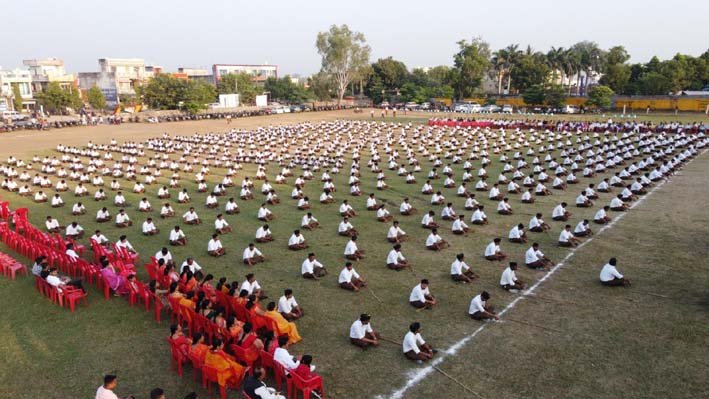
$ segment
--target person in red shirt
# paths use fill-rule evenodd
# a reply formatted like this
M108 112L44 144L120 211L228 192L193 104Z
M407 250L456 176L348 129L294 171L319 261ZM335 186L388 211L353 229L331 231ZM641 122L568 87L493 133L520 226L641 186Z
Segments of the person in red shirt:
M311 366L312 360L312 355L302 355L301 359L299 364L292 372L296 374L305 380L309 380L315 378L317 383L322 383L322 379L317 373L313 372L313 367Z

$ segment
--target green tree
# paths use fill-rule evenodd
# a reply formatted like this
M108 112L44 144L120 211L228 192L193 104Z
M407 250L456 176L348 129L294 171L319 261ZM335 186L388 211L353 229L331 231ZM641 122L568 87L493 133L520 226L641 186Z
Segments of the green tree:
M643 74L639 80L639 85L641 94L648 95L667 95L672 89L672 82L664 75L658 72L649 72L644 74Z
M309 89L312 93L315 98L321 101L327 101L331 99L334 86L330 77L324 73L320 72L311 76L308 81Z
M63 89L58 82L51 82L43 92L37 94L35 97L40 105L50 114L65 113L67 108L72 108L77 111L83 104L82 100L77 89L69 90Z
M264 90L270 93L271 98L283 102L296 103L305 101L308 97L304 89L299 85L292 82L289 76L278 79L271 77L267 79L264 85Z
M321 32L317 35L316 44L317 49L322 58L321 67L321 71L329 75L334 83L337 92L338 104L341 104L344 95L350 83L356 76L358 72L368 64L370 51L370 46L366 44L365 36L361 33L351 31L347 25L332 25L328 32Z
M545 100L546 104L552 107L559 107L563 106L566 99L566 93L565 89L561 85L555 84L551 84L545 88Z
M87 96L88 102L94 109L101 110L105 109L106 103L105 97L102 91L98 87L94 85L88 91Z
M488 44L479 38L475 38L470 42L464 40L458 41L459 51L454 56L454 66L452 74L453 80L454 95L458 100L472 95L476 89L480 87L485 73L489 70L491 52Z
M207 104L214 102L217 97L217 93L214 86L202 80L185 80L186 87L185 98L182 100L184 109L193 114L206 108Z
M512 78L512 86L518 91L523 92L528 88L535 85L540 85L544 86L548 81L551 70L547 63L546 57L543 53L537 52L532 52L530 48L528 51L517 59L513 68L510 73Z
M22 97L18 82L12 84L13 100L13 106L14 110L18 112L22 112L23 108Z
M235 74L231 73L221 77L217 85L217 90L218 94L239 94L241 103L248 104L255 104L255 97L260 91L253 81L251 75L244 73Z
M612 101L612 97L614 94L613 90L609 86L598 85L591 88L588 93L588 99L586 105L590 106L594 106L598 108L605 109L610 108Z
M614 63L606 66L604 75L600 78L600 83L609 87L616 93L625 93L625 89L631 77L631 67L622 63Z
M522 93L522 97L524 101L527 105L543 105L546 98L545 90L543 85L539 84L536 84L529 87Z
M193 113L205 108L207 104L213 102L216 97L216 91L214 87L205 82L180 79L167 74L160 74L151 79L149 82L139 88L140 93L143 97L144 102L150 107L156 109L183 109L189 112Z

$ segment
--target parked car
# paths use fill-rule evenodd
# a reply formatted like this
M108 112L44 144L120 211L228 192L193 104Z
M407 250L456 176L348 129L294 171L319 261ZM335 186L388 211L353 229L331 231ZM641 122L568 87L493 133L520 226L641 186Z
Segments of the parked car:
M492 113L499 112L501 108L498 106L494 104L490 104L492 105L488 105L481 108L481 112L485 112Z
M385 108L390 107L390 103L387 101L383 101L385 102L380 103L379 107L381 108Z
M503 105L501 111L503 113L513 113L513 106L511 105Z
M419 105L415 102L408 102L403 106L408 110L414 110L419 109Z
M560 112L566 114L574 114L579 113L579 108L575 106L571 105L565 105L561 110Z
M24 115L17 111L3 111L0 120L14 121L18 121L28 117L27 115Z

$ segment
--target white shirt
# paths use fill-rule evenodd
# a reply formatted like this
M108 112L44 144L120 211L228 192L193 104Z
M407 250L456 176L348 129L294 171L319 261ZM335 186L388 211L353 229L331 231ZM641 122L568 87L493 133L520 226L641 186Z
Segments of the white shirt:
M482 299L481 295L477 295L472 299L470 304L468 313L470 314L474 314L476 312L485 312L485 306L486 302L482 300Z
M264 238L265 237L269 235L271 235L270 229L264 229L263 226L262 226L257 229L255 237L258 239Z
M70 236L71 235L76 235L80 234L84 230L81 226L77 224L76 228L72 225L67 226L66 229L66 235Z
M339 212L342 213L347 212L353 209L349 204L347 204L343 203L339 208Z
M388 253L387 260L387 264L396 264L400 262L398 261L402 261L405 260L404 256L402 255L400 251L397 251L393 249Z
M497 245L493 242L491 242L486 248L484 252L484 256L492 256L496 254L499 250L499 246Z
M388 231L387 236L387 238L395 238L399 235L403 235L402 236L406 234L400 227L396 226L391 226Z
M129 216L125 213L121 214L120 212L117 216L116 214L116 223L125 223L129 221L131 221L130 220Z
M96 233L89 238L95 241L99 244L104 244L108 242L108 239L102 234L97 235Z
M350 240L347 244L345 248L344 254L347 255L353 255L358 249L357 245L355 241Z
M322 264L315 259L311 261L309 258L306 258L302 264L301 269L301 274L305 274L307 273L311 274L313 273L315 268L322 268L323 266Z
M261 287L258 282L258 281L254 280L251 284L248 280L245 280L242 284L240 288L240 292L241 290L245 290L250 294L252 294L254 290L258 290L262 288Z
M425 302L426 300L425 296L430 294L428 287L424 289L422 288L421 284L417 284L412 290L410 294L409 301L410 302L418 301Z
M96 392L95 399L118 399L118 396L111 390L105 389L103 385L98 388Z
M208 243L208 251L214 251L218 250L222 248L222 245L220 241L215 239L210 239Z
M562 230L559 236L559 242L569 242L570 238L572 237L572 233L565 229L563 230Z
M248 247L244 250L243 254L242 259L246 260L251 258L255 256L262 256L262 253L255 247L254 246L253 250Z
M188 222L190 222L199 219L199 218L196 212L192 212L188 211L183 216L184 219Z
M214 223L215 229L219 229L220 230L224 228L229 226L229 225L226 220L222 219L216 219Z
M556 206L553 211L552 214L553 217L563 217L565 214L565 209L560 204Z
M292 234L290 238L289 239L288 245L290 246L298 244L301 244L306 241L302 234L296 236L295 234Z
M517 280L515 271L514 271L509 267L507 267L503 272L501 276L500 283L500 285L514 285L516 281Z
M365 325L358 319L351 325L350 332L350 338L361 339L365 337L366 333L372 333L373 331L371 326L371 322Z
M541 226L542 220L537 218L536 216L531 219L530 218L529 227L531 229Z
M615 278L623 278L623 274L619 273L616 267L608 263L603 266L603 267L600 273L600 280L603 282L611 281Z
M465 271L469 270L469 266L464 262L457 259L451 264L451 275L460 275Z
M350 283L352 280L352 278L357 278L358 280L360 276L353 267L350 271L345 266L341 272L338 278L338 284L345 283Z
M530 264L535 262L541 259L544 255L539 249L535 251L533 247L531 247L526 251L525 256L525 262L526 264Z
M274 360L281 364L285 370L292 370L298 367L299 363L293 360L293 358L286 349L280 347L275 350L274 355Z
M428 237L425 244L427 247L430 246L434 245L440 241L442 240L440 236L436 234L431 233Z
M607 215L604 209L602 208L595 214L594 219L595 220L600 220L604 219Z
M175 241L185 237L185 235L183 231L181 230L177 231L173 229L173 230L170 231L169 237L169 241Z
M264 207L260 207L262 208L259 208L257 216L260 219L265 218L272 213L271 212L271 211Z
M148 233L156 230L156 227L153 222L151 222L145 221L142 225L142 232L144 233Z
M478 209L477 208L471 217L471 221L484 221L486 218L486 216L484 212Z
M158 251L155 255L156 260L164 259L166 263L170 261L172 261L172 255L168 250L167 254L163 254L162 251Z
M186 262L188 261L183 262L180 268L180 272L184 271L187 266L193 274L197 271L202 270L202 268L197 262L193 260L192 264L190 265Z
M611 208L617 208L622 207L624 203L623 202L622 200L616 197L611 200L610 205Z
M420 334L409 331L405 336L402 345L404 354L405 353L412 351L417 354L420 352L419 346L425 344L424 340Z
M432 221L433 223L433 217L428 214L425 214L422 219L421 224L425 226L428 226Z
M581 221L575 227L574 232L577 233L581 233L585 232L588 228L587 227L584 223L585 222Z
M348 221L348 222L341 221L339 224L338 228L338 232L340 233L348 231L348 230L353 228L352 224Z
M282 296L281 296L278 302L278 311L282 313L290 313L294 307L297 307L298 305L294 297L292 296L288 298L284 295Z

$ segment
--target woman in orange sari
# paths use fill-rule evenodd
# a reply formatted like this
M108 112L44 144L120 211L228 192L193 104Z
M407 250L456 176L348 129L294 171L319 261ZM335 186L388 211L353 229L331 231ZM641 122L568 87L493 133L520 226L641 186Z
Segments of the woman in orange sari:
M192 340L192 345L189 352L192 357L198 359L200 363L204 363L205 358L206 354L209 350L209 346L204 343L204 336L200 333L195 333Z
M289 344L294 344L302 340L302 339L298 332L297 327L294 322L289 322L276 310L276 306L275 302L270 302L267 306L268 311L264 314L276 323L277 329L276 335L288 335L289 340Z
M235 318L234 314L228 317L226 324L226 333L227 337L226 338L227 343L232 343L237 342L241 339L243 332L243 328L244 324Z
M251 323L246 322L243 327L243 335L241 339L238 343L238 345L245 350L244 357L248 364L252 364L259 359L259 351L263 350L264 346L263 342L259 338L257 334L253 331Z
M223 345L222 341L218 339L214 339L211 349L205 355L204 365L212 367L218 370L217 377L219 385L224 386L236 386L240 383L244 373L245 367L236 362L232 357L223 351Z
M249 314L249 320L252 324L254 331L259 331L259 329L269 327L267 323L266 312L261 309L259 302L259 298L253 294L248 297L248 301L245 306Z

